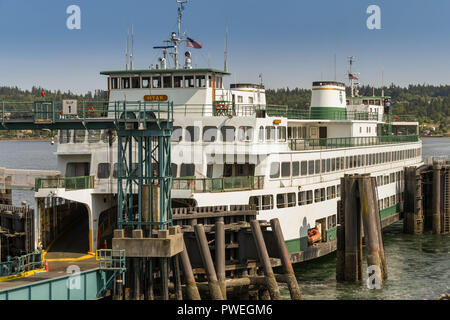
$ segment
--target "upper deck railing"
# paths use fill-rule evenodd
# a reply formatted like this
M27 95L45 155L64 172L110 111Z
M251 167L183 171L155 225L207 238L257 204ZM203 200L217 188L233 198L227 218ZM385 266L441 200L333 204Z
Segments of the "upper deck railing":
M315 150L330 149L343 148L356 147L369 146L393 144L418 142L420 138L416 135L406 135L404 136L386 136L364 137L350 137L328 138L321 138L313 139L309 138L301 139L290 139L289 142L290 149L295 151L310 150Z
M31 122L38 123L54 123L72 120L78 121L95 120L110 120L114 121L138 120L139 122L152 121L173 121L173 102L153 102L131 101L117 101L113 102L95 101L85 101L79 102L75 111L66 113L63 107L63 102L59 101L36 101L34 102L0 102L0 121L2 124L9 123Z

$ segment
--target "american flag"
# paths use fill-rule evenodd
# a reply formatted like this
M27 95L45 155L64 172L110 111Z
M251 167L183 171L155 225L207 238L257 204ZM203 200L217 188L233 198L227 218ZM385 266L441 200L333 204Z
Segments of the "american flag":
M351 73L349 73L349 79L352 80L358 80L358 77L355 75Z
M202 48L202 44L199 42L188 37L187 36L187 41L186 46L198 49L201 49Z

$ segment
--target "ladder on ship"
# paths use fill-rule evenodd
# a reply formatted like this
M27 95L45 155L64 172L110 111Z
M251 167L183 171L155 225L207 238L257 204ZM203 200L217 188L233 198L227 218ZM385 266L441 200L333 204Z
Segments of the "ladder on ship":
M444 173L444 180L443 209L444 210L443 214L443 218L442 233L446 234L450 233L450 168L447 168Z

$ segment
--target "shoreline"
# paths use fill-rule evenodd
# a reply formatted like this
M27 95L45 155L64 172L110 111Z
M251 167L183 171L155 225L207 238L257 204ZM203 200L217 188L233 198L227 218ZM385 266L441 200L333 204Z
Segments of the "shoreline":
M49 142L53 139L49 138L32 138L32 137L24 139L25 138L6 138L0 137L0 141L49 141Z

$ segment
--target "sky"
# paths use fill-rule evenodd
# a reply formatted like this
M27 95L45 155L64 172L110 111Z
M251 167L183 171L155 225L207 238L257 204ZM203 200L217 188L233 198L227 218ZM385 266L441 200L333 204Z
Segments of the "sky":
M259 82L258 75L262 74L266 88L310 88L314 80L334 80L334 55L337 62L337 81L346 81L347 56L355 56L354 71L360 73L360 83L381 86L381 75L384 68L385 84L393 83L403 86L420 83L441 85L450 83L450 0L393 0L385 1L369 0L281 0L273 1L259 0L190 0L185 9L182 29L187 35L203 44L203 49L192 49L194 66L223 69L226 26L229 30L229 70L232 74L225 83L244 82ZM151 48L160 44L176 29L177 5L175 0L0 0L0 86L17 86L26 90L37 84L51 90L69 90L80 93L106 88L106 77L100 75L100 71L125 69L126 30L133 24L135 31L135 69L145 69L156 62L161 52ZM70 15L65 12L70 5L78 5L81 10L81 30L69 30L65 24ZM370 5L378 5L381 11L381 29L368 30L366 23L370 15L366 11Z

